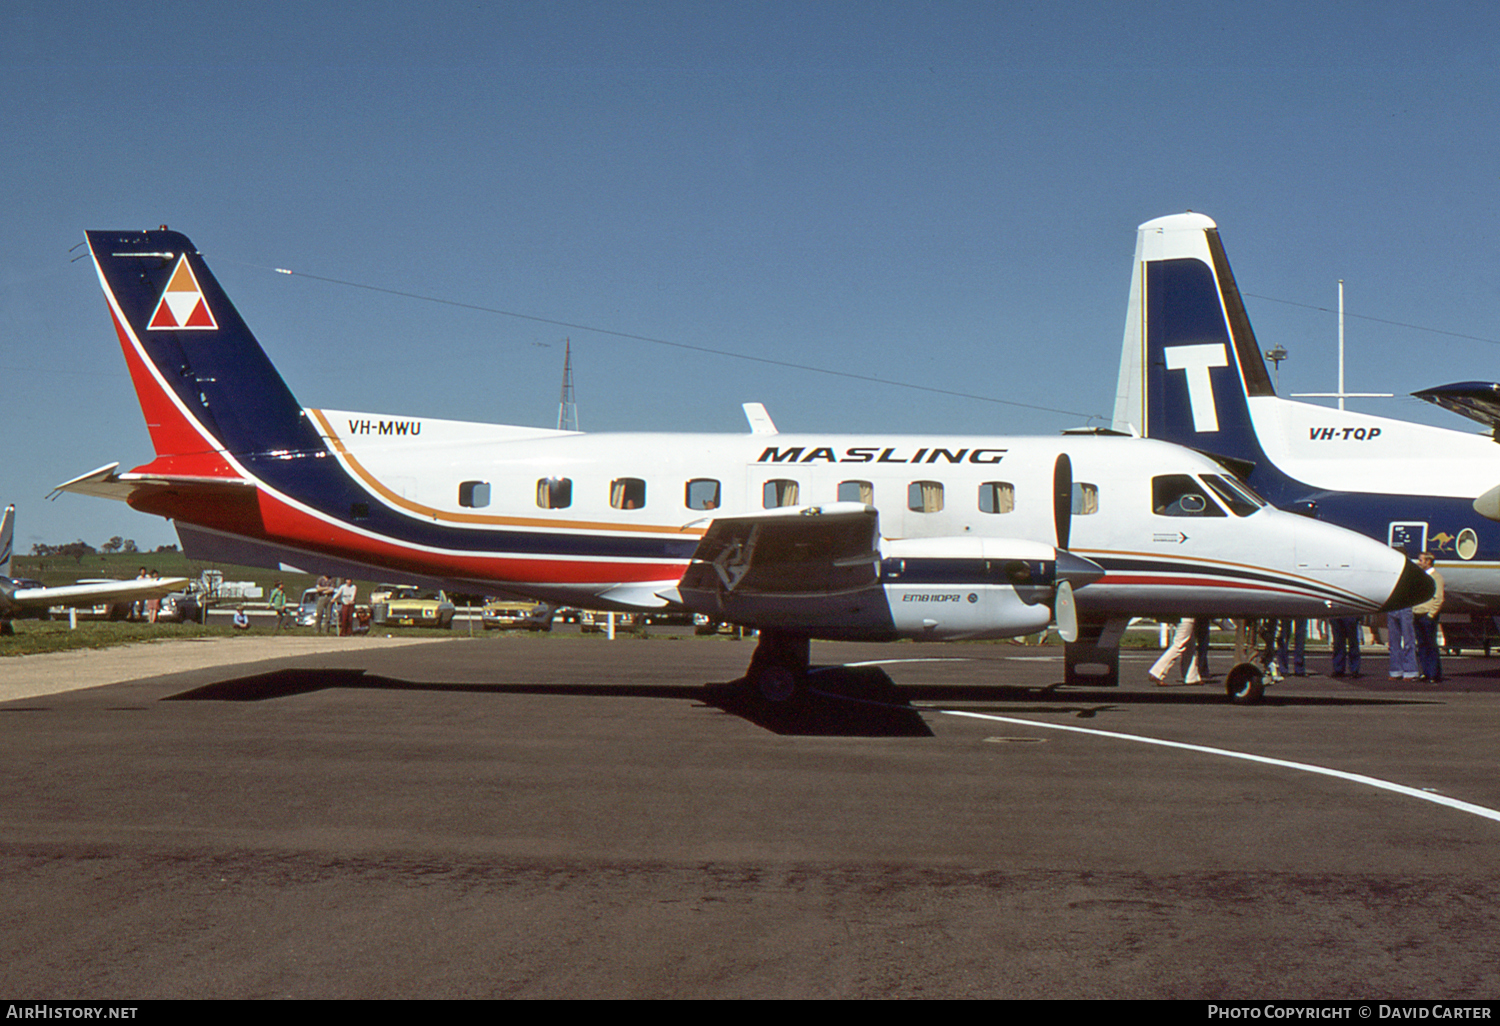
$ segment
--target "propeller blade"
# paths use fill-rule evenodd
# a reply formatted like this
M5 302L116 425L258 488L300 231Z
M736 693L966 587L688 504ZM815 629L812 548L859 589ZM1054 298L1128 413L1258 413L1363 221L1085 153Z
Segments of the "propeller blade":
M1072 487L1073 483L1070 457L1064 453L1057 456L1054 469L1053 494L1056 547L1060 549L1068 548L1070 535L1072 511Z
M1066 580L1057 582L1055 594L1054 617L1059 635L1067 643L1077 642L1079 635L1079 628L1076 608L1071 585Z

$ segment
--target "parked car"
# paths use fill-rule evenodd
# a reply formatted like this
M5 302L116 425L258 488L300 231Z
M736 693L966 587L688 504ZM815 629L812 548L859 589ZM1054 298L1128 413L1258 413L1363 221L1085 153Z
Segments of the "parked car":
M580 633L602 633L607 631L608 627L609 613L604 611L583 611L580 621ZM635 630L639 621L637 614L616 612L614 616L616 633Z
M316 587L305 589L296 608L294 620L295 625L310 627L315 626L316 620L318 592Z
M182 591L170 593L160 599L157 616L158 621L185 623L190 622L202 622L206 611L195 588L190 587Z
M553 608L545 603L529 604L494 598L487 598L481 612L481 621L484 629L520 629L551 632L554 615Z
M390 590L377 593L377 599L372 603L374 624L378 626L422 626L451 629L456 608L441 590L408 585L380 585Z

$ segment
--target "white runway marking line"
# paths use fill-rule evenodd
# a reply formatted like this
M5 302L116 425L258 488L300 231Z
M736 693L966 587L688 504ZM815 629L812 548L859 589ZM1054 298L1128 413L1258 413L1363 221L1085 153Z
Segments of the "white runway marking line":
M921 657L915 658L872 660L868 661L840 664L841 667L861 667L898 664L903 663L950 662L970 661L965 657Z
M1037 728L1066 731L1179 749L1243 760L1347 780L1444 806L1500 823L1500 811L1368 776L1303 763L1223 749L1103 730L971 712L935 709L948 715L975 718Z

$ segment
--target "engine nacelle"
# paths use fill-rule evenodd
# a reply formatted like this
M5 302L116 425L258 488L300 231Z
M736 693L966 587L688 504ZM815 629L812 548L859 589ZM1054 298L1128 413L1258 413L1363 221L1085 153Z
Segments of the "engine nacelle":
M1005 638L1045 630L1052 620L1051 604L1057 577L1057 552L1052 546L1024 540L977 537L948 537L885 542L881 548L880 585L884 591L893 626L899 636L931 640Z
M888 640L897 639L1006 638L1043 630L1051 623L1061 589L1069 632L1075 629L1070 590L1103 577L1101 566L1038 541L969 536L892 540L880 538L876 509L858 503L838 503L716 519L707 530L677 588L676 600L695 612L750 627L828 639Z

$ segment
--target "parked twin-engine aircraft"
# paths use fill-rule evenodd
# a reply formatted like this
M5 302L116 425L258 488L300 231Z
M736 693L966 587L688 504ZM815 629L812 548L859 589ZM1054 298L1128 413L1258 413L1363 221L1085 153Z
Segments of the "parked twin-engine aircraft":
M14 634L12 619L42 614L49 608L56 606L92 606L100 603L127 602L153 598L168 594L186 583L186 578L137 579L122 581L107 581L56 587L44 587L35 582L12 579L9 575L13 550L14 506L10 505L0 517L0 634Z
M245 564L385 577L393 570L456 591L510 593L561 604L620 610L686 609L762 631L746 679L771 699L795 694L809 672L809 639L999 638L1037 632L1056 619L1064 636L1084 636L1069 648L1070 668L1093 660L1097 683L1115 683L1119 633L1130 614L1317 615L1410 605L1430 590L1429 580L1401 555L1356 535L1273 510L1215 463L1176 445L1125 437L846 436L780 434L757 406L746 435L594 434L310 408L299 405L187 237L163 231L86 233L156 453L155 460L122 474L114 463L58 487L127 501L134 508L173 519L188 555Z
M1139 227L1113 428L1181 444L1224 461L1274 505L1359 532L1414 555L1430 549L1444 577L1448 609L1500 611L1500 483L1500 445L1483 436L1277 398L1214 222L1201 214L1185 213L1152 220ZM1413 394L1500 428L1495 386L1469 381Z

